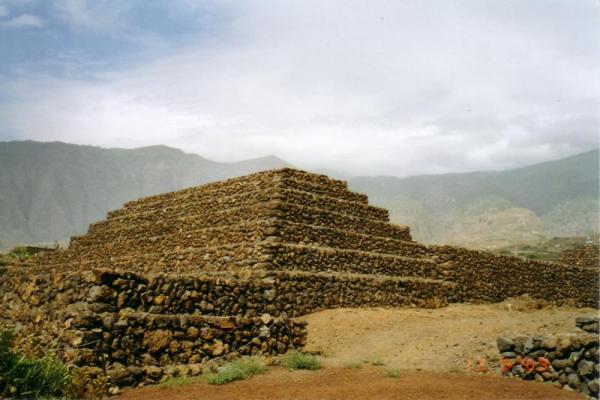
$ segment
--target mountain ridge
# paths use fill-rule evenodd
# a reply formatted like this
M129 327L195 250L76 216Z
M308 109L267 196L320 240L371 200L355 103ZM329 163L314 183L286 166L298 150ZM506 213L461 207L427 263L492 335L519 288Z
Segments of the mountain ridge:
M394 222L403 221L411 226L417 239L432 243L449 243L488 248L493 248L514 243L505 241L490 240L494 229L516 234L515 242L528 242L542 236L576 236L598 231L599 151L596 149L560 159L502 171L487 171L438 175L427 175L403 178L375 178L363 177L349 180L353 189L368 193L375 204L388 208ZM484 209L476 211L470 206L487 198L489 205ZM492 224L483 237L481 230L475 224ZM470 220L471 228L457 229L462 224L466 224ZM574 218L580 221L576 224L570 223ZM499 209L490 211L492 204ZM533 213L528 214L522 211L527 209Z

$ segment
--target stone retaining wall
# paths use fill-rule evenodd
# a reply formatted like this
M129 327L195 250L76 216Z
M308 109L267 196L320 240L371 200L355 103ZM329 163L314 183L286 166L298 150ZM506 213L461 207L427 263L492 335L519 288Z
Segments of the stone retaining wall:
M405 229L405 234L398 239L393 239L385 237L366 235L361 233L340 229L307 224L290 222L282 219L277 219L272 223L274 226L273 231L281 242L295 243L299 244L320 246L335 249L348 249L418 258L423 257L427 257L430 253L426 246L412 241L409 230Z
M355 217L324 209L308 207L301 205L283 202L275 206L277 212L274 216L287 220L287 221L338 229L369 235L385 237L398 240L406 240L409 230L407 226L390 224L382 221Z
M95 366L111 368L115 363L140 367L149 365L162 366L174 364L192 364L203 363L226 354L232 355L279 354L290 348L302 347L306 337L305 323L281 317L275 318L267 314L252 318L230 317L213 317L187 314L173 315L137 313L124 310L118 313L102 313L94 312L65 314L65 322L70 328L66 334L66 343L71 346L65 349L66 360L80 366Z
M102 311L112 311L124 308L131 308L139 311L166 314L193 313L220 316L226 315L252 317L265 313L276 315L299 316L326 309L343 307L398 306L440 307L447 304L448 293L454 286L450 283L420 279L396 278L376 278L361 275L313 274L286 272L275 273L262 271L222 275L171 275L163 274L142 276L122 271L99 270L94 272L96 285L89 288L89 298L95 302L107 305Z
M336 249L289 244L275 244L266 245L265 253L271 255L270 264L265 265L264 269L285 269L318 272L341 272L399 276L418 277L436 279L442 279L444 275L438 264L430 260L422 258L414 258L384 254L364 252L354 250Z
M564 303L578 306L598 308L598 295L599 291L597 271L588 268L576 267L566 268L560 264L526 260L514 257L496 255L491 253L447 246L429 246L432 253L436 255L437 261L448 270L446 279L457 283L455 293L457 302L499 302L507 298L528 294L532 297L549 301L555 303Z

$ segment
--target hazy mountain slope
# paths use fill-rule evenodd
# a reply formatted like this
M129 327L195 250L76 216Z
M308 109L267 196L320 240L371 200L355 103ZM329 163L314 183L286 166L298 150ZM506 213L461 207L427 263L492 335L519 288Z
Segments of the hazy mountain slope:
M563 159L547 162L513 170L409 177L404 179L389 177L362 177L349 180L351 188L368 194L374 203L390 209L393 221L411 224L414 238L428 242L458 243L475 247L486 247L493 248L511 243L537 240L542 235L579 235L598 231L599 172L599 151L595 150Z
M19 243L32 243L65 239L76 233L85 232L90 222L103 219L107 211L120 207L124 202L146 195L169 191L266 169L278 168L289 164L275 157L269 157L235 163L220 163L164 146L155 146L132 150L120 149L108 149L59 143L28 142L0 142L0 248Z

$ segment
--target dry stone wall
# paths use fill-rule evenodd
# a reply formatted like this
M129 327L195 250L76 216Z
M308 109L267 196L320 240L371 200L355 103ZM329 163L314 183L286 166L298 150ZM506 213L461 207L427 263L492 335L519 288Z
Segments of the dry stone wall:
M230 353L238 355L271 354L283 353L290 348L303 347L305 334L305 323L264 315L252 318L232 317L216 317L184 314L170 315L132 312L125 310L118 313L100 313L90 310L89 313L66 314L69 327L66 336L67 343L73 346L66 351L66 359L79 366L98 366L119 364L141 367L151 365L164 367L173 364L199 364Z
M406 306L439 307L447 304L448 293L454 288L452 283L420 279L382 277L375 279L362 275L289 272L247 272L217 275L211 274L170 275L164 274L145 276L122 271L96 270L94 274L96 285L89 288L89 299L103 305L102 311L111 312L125 308L130 308L140 312L175 314L185 313L218 316L235 316L252 317L267 313L276 316L299 316L329 308L369 306Z
M325 271L386 275L395 276L409 276L436 279L440 279L444 277L443 273L438 264L428 259L420 258L413 258L401 256L377 253L372 253L354 250L346 250L287 244L272 244L267 249L268 254L272 255L271 263L264 263L266 269L282 269L291 268L297 270L318 272Z
M410 234L407 228L401 239L392 239L388 237L374 236L346 230L306 224L290 222L283 219L277 219L272 223L273 229L271 232L275 232L280 242L325 247L336 249L348 249L385 254L396 255L419 258L429 256L429 252L426 246L411 241Z
M597 269L600 269L600 245L594 244L586 244L573 249L564 251L561 255L560 262L564 264Z
M560 264L526 260L514 257L501 256L490 253L446 246L430 246L431 251L436 255L436 261L447 270L447 279L456 283L455 296L456 301L463 302L499 302L507 298L527 294L535 298L546 300L551 302L569 304L586 307L598 307L598 272L587 268L576 267L566 268Z

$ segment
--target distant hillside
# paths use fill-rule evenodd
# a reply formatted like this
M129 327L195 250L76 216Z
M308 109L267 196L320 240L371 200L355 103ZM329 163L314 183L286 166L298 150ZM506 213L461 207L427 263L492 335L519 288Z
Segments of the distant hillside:
M121 149L109 149L60 143L25 142L0 142L0 248L6 248L16 244L46 242L66 239L74 234L86 232L89 223L104 218L107 211L121 207L124 202L144 196L178 189L262 170L288 166L286 162L275 157L269 157L234 163L220 163L164 146L155 146L131 150Z
M599 153L597 149L571 157L506 171L419 176L401 179L392 177L363 177L350 179L350 187L354 190L368 193L372 202L389 209L392 220L410 225L415 238L430 243L454 243L473 247L494 248L503 247L515 243L528 243L555 236L578 236L599 231Z
M431 243L452 243L474 247L495 249L518 243L532 243L552 236L579 236L598 231L599 217L599 152L595 150L564 159L507 171L421 176L407 178L381 177L349 178L351 189L368 194L371 202L389 209L393 221L409 225L415 239ZM18 244L52 242L85 232L90 223L104 218L107 211L121 207L124 202L144 196L178 189L262 170L288 166L286 162L273 156L236 163L220 163L162 145L130 150L101 148L60 143L27 142L0 142L0 250Z

